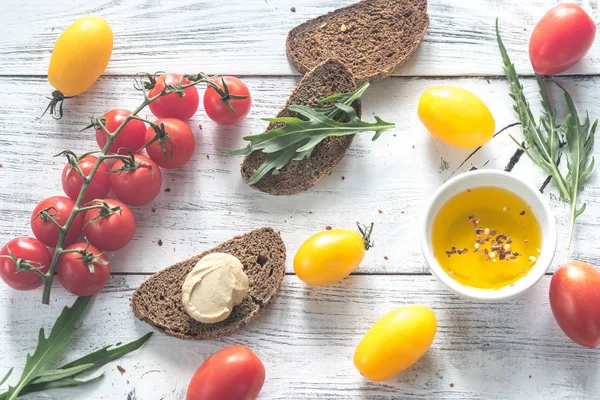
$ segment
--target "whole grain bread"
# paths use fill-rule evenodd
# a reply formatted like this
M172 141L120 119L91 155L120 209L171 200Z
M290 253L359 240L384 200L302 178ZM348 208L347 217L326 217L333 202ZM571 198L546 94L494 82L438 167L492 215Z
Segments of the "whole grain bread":
M277 295L285 274L286 249L280 235L271 228L262 228L234 238L196 256L173 265L155 274L140 285L131 298L131 305L136 316L166 334L184 339L212 339L231 334L257 318ZM187 314L182 303L181 289L185 278L199 260L206 255L217 252L232 254L240 260L249 279L250 287L248 293L241 303L233 307L232 313L226 320L213 324L207 324L196 321Z
M275 195L291 195L310 188L325 176L329 175L347 152L353 140L353 136L329 137L316 146L310 158L300 161L291 161L277 173L268 174L252 187L261 191ZM319 100L337 93L350 92L356 89L354 78L346 66L335 59L328 59L317 66L303 77L277 117L294 116L293 112L285 111L289 105L304 105L314 107L323 107L328 106L332 103L320 104ZM242 178L247 182L258 168L266 160L266 155L261 152L254 152L245 158L241 167ZM266 128L267 132L282 125L272 123ZM353 105L360 117L360 106L358 102Z
M426 11L428 2L421 0L364 0L360 2L308 21L292 29L287 37L286 50L289 60L302 74L329 58L336 58L346 65L354 75L358 85L387 77L408 60L418 47L430 22Z

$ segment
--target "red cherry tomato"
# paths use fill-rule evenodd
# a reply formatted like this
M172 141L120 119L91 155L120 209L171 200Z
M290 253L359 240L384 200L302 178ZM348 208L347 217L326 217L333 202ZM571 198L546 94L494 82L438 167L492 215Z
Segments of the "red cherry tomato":
M203 101L205 110L210 119L221 125L232 125L237 123L244 119L251 109L252 101L249 89L241 80L232 76L224 76L213 80L223 90L223 85L222 78L224 80L230 95L243 96L248 96L244 99L236 100L230 98L229 103L233 108L233 111L227 107L225 103L221 100L221 95L211 86L207 87L205 92Z
M60 234L58 227L47 217L51 216L59 225L64 226L69 217L74 206L74 201L67 197L61 196L54 196L44 200L37 205L33 211L31 217L31 228L36 238L48 247L55 247L58 241ZM76 241L82 231L83 225L83 216L80 212L75 218L63 242L63 246L68 246ZM47 210L47 213L42 211Z
M17 290L32 290L42 285L44 281L35 271L23 271L17 272L17 267L10 254L16 259L20 259L46 274L51 263L51 255L47 248L39 241L33 238L19 237L8 242L0 251L0 278L9 286Z
M160 97L150 104L149 108L154 115L158 118L173 118L186 121L193 117L197 110L199 105L199 96L197 88L194 85L183 90L185 96L181 97L175 93ZM166 84L178 85L181 75L173 73L167 73L157 77L156 84L149 94L149 98L155 96L161 92L164 88ZM182 84L188 84L191 82L184 77Z
M596 32L596 27L594 22L582 8L575 4L561 4L548 11L537 24L532 34L529 45L529 53L531 62L535 72L542 75L552 75L560 73L571 67L585 55L593 44Z
M145 140L146 125L142 120L131 119L119 133L109 148L109 154L119 154L126 155L127 151L118 150L122 148L127 149L134 153L139 152L145 144ZM115 109L104 114L105 126L109 132L113 133L132 112L124 109ZM100 149L103 149L107 141L107 134L101 129L96 129L96 140Z
M265 369L260 359L249 349L243 346L231 346L216 353L207 359L198 369L191 380L187 391L186 400L253 400L257 398L263 386L265 379Z
M171 136L164 139L166 154L163 150L159 141L153 143L146 147L146 151L151 159L162 168L171 169L177 168L182 166L190 160L193 155L195 148L195 138L189 126L183 121L171 118L155 120L156 125L164 124L164 129ZM154 128L150 127L146 133L146 143L150 142L156 135Z
M110 176L111 185L114 193L121 201L132 206L142 206L148 204L156 198L160 191L162 183L162 176L161 171L157 164L147 157L140 155L135 155L133 162L125 162L119 159L113 167Z
M575 261L558 268L551 279L549 298L553 314L557 322L566 335L577 344L591 348L596 348L600 343L600 273L590 265L582 262Z
M107 257L96 248L85 243L77 243L67 248L67 250L81 250L86 254L74 253L67 253L62 255L59 260L57 270L57 276L62 286L69 292L78 296L89 296L97 293L103 289L110 277L110 264ZM93 267L93 273L90 271Z
M84 233L89 242L97 248L107 251L116 251L126 246L131 240L135 234L136 226L135 218L130 208L125 204L120 201L111 199L105 199L101 201L112 209L120 206L121 210L110 213L103 209L92 209L86 212L84 222Z
M92 180L88 186L82 204L84 204L92 200L106 197L110 190L110 178L108 175L109 170L105 163L101 163L98 168ZM73 200L77 199L80 193L81 188L83 184L83 178L68 162L63 169L61 181L64 192ZM88 176L93 168L98 159L96 156L88 155L81 159L78 164L83 173Z

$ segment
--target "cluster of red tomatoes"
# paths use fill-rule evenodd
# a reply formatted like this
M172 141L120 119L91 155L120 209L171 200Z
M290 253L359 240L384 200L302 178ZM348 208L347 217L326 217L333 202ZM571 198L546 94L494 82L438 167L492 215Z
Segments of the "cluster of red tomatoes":
M64 239L63 248L67 251L58 259L57 275L62 286L71 293L85 297L99 292L106 284L110 276L110 263L102 251L116 251L126 246L133 238L136 228L136 221L130 206L138 207L148 204L156 198L160 191L162 182L161 168L170 169L181 167L192 158L195 148L194 135L186 122L196 113L199 105L199 93L195 85L184 89L184 96L173 93L160 97L150 104L150 110L159 119L154 122L168 133L169 139L162 142L155 140L157 132L140 120L131 119L119 133L107 153L123 155L112 167L102 162L89 183L81 205L87 211L76 214ZM22 270L19 264L24 262L44 273L48 272L52 259L49 249L57 246L60 234L59 226L64 226L72 212L84 182L83 177L72 164L68 163L62 171L62 186L66 196L55 196L45 199L36 206L31 216L31 228L35 238L21 237L12 240L0 250L0 279L16 290L31 290L43 285L43 278L34 271ZM227 125L238 123L249 113L252 98L246 85L235 77L217 78L214 83L222 87L224 82L230 94L246 98L229 100L232 109L228 108L218 92L209 85L204 94L204 108L208 116L218 124ZM104 125L112 134L131 112L123 109L115 109L103 115ZM169 73L159 76L147 96L152 97L160 93L166 85L177 85L181 75ZM87 178L99 158L90 154L73 161ZM109 139L104 131L96 128L96 141L102 150ZM107 198L111 189L118 200ZM83 231L86 242L78 241ZM148 157L138 153L145 148ZM191 83L184 78L183 85Z

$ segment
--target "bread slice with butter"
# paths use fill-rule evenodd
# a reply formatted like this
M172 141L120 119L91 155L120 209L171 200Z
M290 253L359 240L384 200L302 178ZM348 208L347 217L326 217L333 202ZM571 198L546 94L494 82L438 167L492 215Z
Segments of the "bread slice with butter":
M286 247L279 234L271 228L261 228L234 238L187 260L175 264L155 274L140 285L131 298L131 305L136 316L166 334L180 338L200 340L217 338L231 334L256 319L275 298L281 286L285 273ZM182 302L182 285L187 276L201 258L211 253L228 253L239 259L243 265L243 269L249 280L249 290L240 304L234 306L230 315L223 321L210 324L199 322L188 315Z

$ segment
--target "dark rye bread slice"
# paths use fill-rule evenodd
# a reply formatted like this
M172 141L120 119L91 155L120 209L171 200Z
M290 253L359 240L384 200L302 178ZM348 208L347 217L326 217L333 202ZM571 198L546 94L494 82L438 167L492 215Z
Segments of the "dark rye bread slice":
M308 21L292 29L288 35L286 43L286 50L289 60L302 74L329 58L336 58L346 65L354 75L358 85L387 77L410 58L422 40L429 23L429 19L426 13L427 1L393 0L365 0Z
M140 285L131 298L131 304L136 317L148 323L157 329L169 335L184 339L212 339L231 334L256 319L278 294L285 274L286 249L280 235L271 228L261 228L234 238L196 256L173 265L155 274ZM217 252L232 254L240 260L249 279L250 288L242 302L234 307L231 314L226 320L213 324L207 324L196 321L187 314L182 303L181 289L185 278L199 260L206 255Z
M329 137L316 147L309 158L301 161L291 161L278 172L268 174L252 187L273 195L291 195L308 189L317 183L321 179L330 174L347 152L353 140L353 136ZM294 116L293 112L285 111L289 105L304 105L314 107L323 107L328 106L332 103L319 104L319 100L337 93L350 92L355 90L356 86L353 76L343 64L336 60L332 59L323 62L303 77L277 117ZM254 152L245 158L241 167L242 178L247 182L258 168L266 159L266 155L261 152ZM267 128L267 132L283 125L271 123ZM357 102L354 107L360 117L360 106Z

